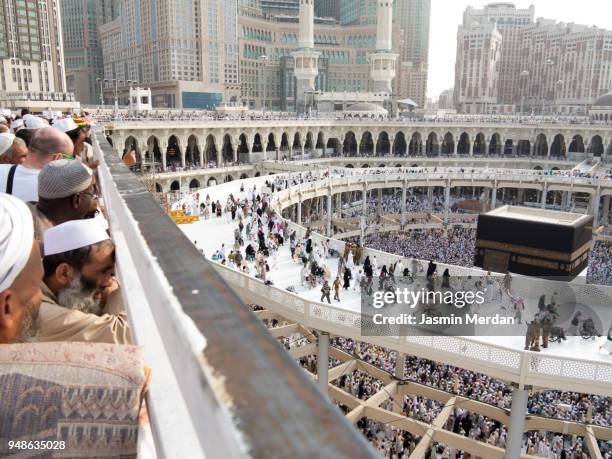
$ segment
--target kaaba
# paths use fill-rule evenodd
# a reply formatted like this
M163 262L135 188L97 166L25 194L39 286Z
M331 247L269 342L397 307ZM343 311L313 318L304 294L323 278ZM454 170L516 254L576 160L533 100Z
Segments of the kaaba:
M475 265L487 271L503 273L507 271L524 275L571 280L587 267L589 253L592 247L593 216L535 208L514 206L503 206L486 213L479 215L477 227L476 242Z

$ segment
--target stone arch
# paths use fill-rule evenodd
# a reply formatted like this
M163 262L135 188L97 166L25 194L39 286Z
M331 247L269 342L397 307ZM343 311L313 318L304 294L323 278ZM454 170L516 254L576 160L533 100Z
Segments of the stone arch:
M207 167L213 166L214 167L218 166L218 153L215 141L215 137L210 133L206 138L205 150L204 151L205 158L204 160Z
M558 133L554 138L550 148L550 155L557 157L565 157L566 153L566 148L564 136Z
M426 143L426 156L438 156L440 153L440 146L438 140L438 135L434 132L430 132L427 138Z
M142 164L143 160L141 153L138 143L137 139L133 136L131 135L126 138L126 139L124 143L124 147L123 152L125 153L129 151L134 150L136 154L137 162Z
M260 177L261 175L261 173L260 172L256 172L254 177Z
M513 141L512 139L507 139L503 147L503 154L506 155L512 155L514 150L514 146Z
M200 188L200 184L199 180L198 180L194 178L194 179L191 180L189 184L189 189L191 190Z
M355 156L357 152L357 144L356 137L353 131L348 131L345 136L343 144L343 156Z
M166 162L167 166L179 166L182 164L181 157L181 151L179 141L177 136L171 135L168 140L168 144L166 152Z
M465 154L470 154L470 138L468 133L467 132L463 132L460 136L457 148L457 152L460 154L467 155Z
M253 139L253 143L252 152L256 152L259 153L263 152L263 146L261 138L261 135L258 133L256 133Z
M340 142L338 138L334 137L327 139L326 149L332 149L332 155L335 156L340 156L341 148Z
M453 135L451 132L448 132L444 135L441 147L441 152L444 154L454 154L455 148L455 143Z
M277 147L276 144L276 139L275 134L271 132L271 133L268 134L267 141L266 152L276 152Z
M153 135L148 138L147 143L147 152L144 157L150 157L152 156L154 164L162 164L162 156L158 138Z
M243 132L239 137L238 153L247 154L249 153L249 149L247 136Z
M398 131L395 136L393 150L395 156L406 156L407 151L407 147L405 135L402 131Z
M601 157L603 155L604 149L602 137L600 135L596 135L592 137L589 147L589 153L591 153L595 156L597 157Z
M233 177L230 175L228 175L224 177L224 183L229 183L229 182L233 181Z
M294 151L297 150L301 150L302 146L300 133L298 132L297 131L294 135L292 147Z
M585 151L584 141L582 136L578 134L573 136L569 146L568 151L571 153L584 153Z
M315 147L318 151L319 149L325 151L326 146L325 143L324 139L324 135L322 131L319 131L317 135L317 140L315 146Z
M420 132L414 132L411 137L411 139L408 148L408 154L411 156L422 155L423 151L423 147L422 138Z
M185 158L186 156L186 165L199 165L201 168L200 159L200 152L198 144L198 139L193 133L188 137Z
M248 174L246 173L242 173L240 176L241 181L243 179L245 179L249 178Z
M369 168L369 164L365 163L367 164L364 164L360 167L365 168Z
M351 164L348 164L344 167L349 168L353 168L355 167Z
M170 190L173 191L180 191L180 185L179 181L175 180L171 183L170 188Z
M159 183L155 183L155 190L157 193L161 193L163 192L163 188L162 187Z
M230 134L225 134L223 138L223 144L221 149L222 155L222 161L225 163L232 163L234 160L234 154L232 142Z
M535 155L538 156L547 156L548 152L548 144L546 136L542 133L536 137L535 148Z
M477 134L475 138L473 147L473 151L475 155L485 155L487 150L487 146L486 139L485 135L481 132Z
M305 141L304 148L307 153L311 153L314 148L315 143L314 142L313 137L313 133L309 131L308 131L306 135L306 139Z
M373 154L374 150L374 145L372 135L369 131L366 131L362 134L359 149L361 155L365 155L369 156Z
M289 138L288 134L284 131L281 136L280 148L279 149L281 153L285 156L287 156L289 152L289 142L288 138Z
M386 131L382 131L379 135L377 140L376 149L377 156L385 156L390 154L390 149L391 147L388 134Z
M542 166L538 165L534 167L534 170L538 170L539 171L543 170Z
M491 137L491 138L488 151L489 155L500 155L502 151L502 147L501 140L499 133L494 133Z
M517 146L517 155L520 156L530 156L531 154L531 142L528 140L519 140Z
M216 178L211 176L211 177L208 178L207 182L207 186L209 187L217 185L217 181Z

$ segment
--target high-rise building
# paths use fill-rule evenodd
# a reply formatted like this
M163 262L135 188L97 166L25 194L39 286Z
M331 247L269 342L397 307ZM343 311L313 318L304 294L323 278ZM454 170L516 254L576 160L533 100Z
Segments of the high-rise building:
M318 17L333 18L339 21L340 19L340 6L341 0L317 0L315 3L315 15Z
M272 16L281 15L285 15L294 16L298 14L299 8L299 0L259 0L261 8L264 14Z
M69 91L74 93L78 101L85 104L100 104L101 87L97 79L102 79L104 73L101 48L98 30L101 25L114 19L118 14L118 0L61 0L62 24L62 31L64 39L64 50L67 86Z
M128 80L137 81L139 85L151 87L153 107L210 108L224 101L236 100L240 92L239 81L237 30L237 2L222 0L120 0L119 17L100 27L100 33L104 63L104 77L112 81L104 91L106 100L114 100L116 91L121 102L126 102L129 89Z
M497 104L498 84L501 57L502 37L494 22L482 24L473 24L468 27L460 26L457 35L457 57L455 65L455 103L461 112L470 113L479 113L488 112L488 106Z
M404 46L400 57L402 61L406 61L415 64L428 63L431 4L431 0L395 0L394 9L394 19L399 25L404 34L405 40Z
M441 92L438 98L437 108L441 110L446 110L453 109L454 105L453 98L454 88L450 88Z
M534 21L535 10L533 5L525 9L518 9L511 3L493 3L485 6L481 9L476 9L472 7L467 7L463 15L463 25L465 29L491 23L495 23L498 30L502 37L501 60L499 66L499 80L497 90L497 96L499 104L513 104L517 99L519 91L519 75L523 67L521 52L522 38L522 31Z
M340 0L339 11L339 17L340 23L344 25L365 24L376 24L377 6L377 0Z
M524 109L537 113L549 114L553 113L586 115L588 109L598 97L612 87L612 31L584 25L560 23L550 20L539 18L535 24L531 24L523 31L520 51L524 69L528 72L523 79L524 98L520 98Z
M72 96L67 93L64 66L64 52L61 23L61 13L59 0L5 0L0 2L0 104L11 106L25 106L43 109L50 107L58 107L65 102L70 102Z
M548 19L541 18L534 22L535 8L517 9L510 3L492 3L481 9L467 8L458 32L455 83L455 102L459 110L504 112L510 110L538 113L585 114L590 106L612 83L612 31L582 25L561 23ZM501 48L500 57L487 51L488 44L483 41L482 30L490 30L493 25L501 38ZM480 78L492 68L497 68L497 82L494 88L488 87L492 80L483 81L479 90L473 78Z

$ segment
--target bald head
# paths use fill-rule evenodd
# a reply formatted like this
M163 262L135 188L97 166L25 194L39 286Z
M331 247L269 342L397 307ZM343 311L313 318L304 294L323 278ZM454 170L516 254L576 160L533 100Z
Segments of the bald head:
M30 151L35 154L41 156L55 156L59 154L73 154L74 147L71 139L66 134L55 128L51 127L46 127L35 130L32 136L29 146Z
M10 132L10 131L7 125L5 124L0 123L0 134Z

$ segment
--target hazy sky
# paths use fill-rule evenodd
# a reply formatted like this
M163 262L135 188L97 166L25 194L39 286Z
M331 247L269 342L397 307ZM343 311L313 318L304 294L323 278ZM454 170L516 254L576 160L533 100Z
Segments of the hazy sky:
M429 67L428 96L435 99L441 91L454 86L454 69L456 49L456 39L457 27L462 21L462 13L468 5L478 8L494 1L492 0L432 0L430 31ZM595 25L602 28L612 29L612 0L538 0L526 1L520 0L512 2L519 8L525 8L532 4L535 6L535 17L543 17L559 21L590 25Z

